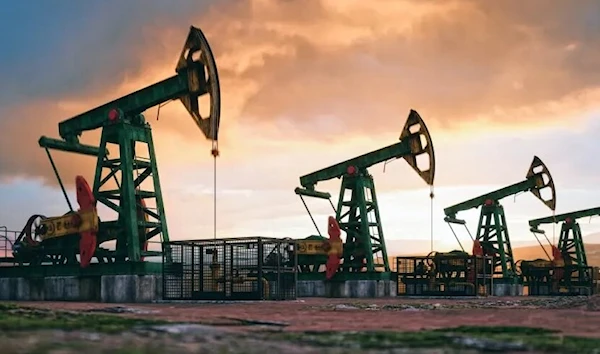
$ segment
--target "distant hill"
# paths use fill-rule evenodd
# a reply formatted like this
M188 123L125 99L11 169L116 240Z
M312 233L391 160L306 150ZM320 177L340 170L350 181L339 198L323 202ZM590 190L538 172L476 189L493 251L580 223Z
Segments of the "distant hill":
M395 255L410 256L425 255L429 252L431 248L431 244L429 240L409 239L405 239L401 240L395 239L385 239L387 254L390 255Z
M594 233L586 235L583 235L583 239L585 244L600 244L600 232L598 233Z

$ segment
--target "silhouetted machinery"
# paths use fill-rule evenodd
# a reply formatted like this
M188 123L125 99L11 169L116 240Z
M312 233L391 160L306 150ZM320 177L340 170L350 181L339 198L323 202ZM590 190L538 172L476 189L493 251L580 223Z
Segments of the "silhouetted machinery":
M143 273L160 269L161 263L144 262L144 257L161 255L160 251L147 251L148 241L159 238L167 257L169 238L157 165L150 125L146 122L142 113L152 107L174 100L180 100L205 137L212 141L212 153L215 158L218 154L218 134L220 111L220 90L216 64L207 40L201 30L192 26L176 66L176 75L105 104L60 123L59 128L61 139L41 137L39 143L46 151L69 206L70 211L63 216L47 217L37 214L30 218L14 245L14 258L22 265L32 266L21 270L16 267L2 269L3 276L9 272L20 272L24 274L65 275L86 271L101 274ZM92 156L97 159L93 185L91 189L83 175L76 178L77 199L80 209L73 210L58 172L48 149ZM83 145L79 140L82 133L102 128L100 146ZM99 202L118 214L115 220L100 220L96 206ZM199 98L206 95L210 98L209 116L203 117L200 112ZM116 248L112 250L99 247L110 241L116 241ZM141 147L148 156L138 155ZM55 265L40 270L40 265ZM91 264L94 257L101 264ZM109 146L114 147L109 157ZM145 180L148 187L141 188Z
M419 295L468 296L489 294L493 282L516 284L519 279L516 271L503 206L498 202L503 198L521 192L530 191L553 211L556 203L554 184L549 171L538 157L534 158L525 180L444 209L445 217L461 248L450 252L433 252L423 257L397 257L398 287L398 295ZM476 236L473 240L473 247L471 255L466 252L452 228L451 223L464 225L467 230L465 221L456 218L457 212L482 207ZM541 192L546 188L550 189L550 197L544 197Z
M511 283L515 283L519 281L514 260L504 210L499 201L504 198L522 192L529 191L553 211L556 206L556 194L553 181L548 169L539 158L535 156L527 173L525 180L444 209L445 220L451 227L451 223L466 225L465 221L456 218L456 214L461 211L481 207L479 222L475 238L471 237L473 241L473 256L489 256L493 258L494 265L492 274L497 278L502 278ZM549 195L545 196L542 193L549 188Z
M530 229L544 250L543 245L536 235L540 234L545 236L546 240L551 247L552 255L546 254L549 259L523 260L517 262L525 284L528 288L530 295L545 295L556 294L579 295L588 295L593 293L595 288L595 275L598 271L588 265L581 229L577 219L600 215L600 208L590 208L531 220L529 221ZM562 223L557 247L545 235L545 231L540 229L540 225Z
M390 268L373 178L366 169L379 163L394 159L403 158L429 186L433 185L435 170L435 160L433 147L430 135L422 119L416 111L411 110L400 136L400 142L300 177L301 188L296 188L295 193L299 195L319 234L299 241L297 250L300 279L354 279L367 277L372 280L390 276ZM335 219L346 236L337 256L332 258L331 253L339 241L323 237L302 196L307 196L329 200L336 215ZM334 178L342 178L337 208L331 203L331 194L315 190L316 184ZM417 157L424 154L428 155L429 166L425 167L417 165ZM322 268L327 264L327 272Z
M456 250L444 253L434 251L423 257L397 257L398 289L398 295L427 296L468 296L485 295L489 292L485 286L492 273L492 257L473 256L461 251Z

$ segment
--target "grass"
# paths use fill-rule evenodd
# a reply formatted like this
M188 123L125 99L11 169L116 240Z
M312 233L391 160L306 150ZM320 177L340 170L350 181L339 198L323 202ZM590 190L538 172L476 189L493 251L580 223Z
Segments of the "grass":
M53 341L47 338L43 340L26 347L7 346L3 345L3 353L10 354L17 353L40 354L55 354L59 353L64 354L87 353L92 354L169 354L177 353L177 351L154 343L140 343L136 344L128 343L113 343L106 345L95 343L91 347L90 343L80 339L72 339L68 341ZM13 340L14 345L14 338L3 338L1 335L0 337L4 342Z
M496 350L502 351L527 349L550 353L574 353L583 354L599 353L600 339L565 336L556 331L541 328L514 326L462 326L458 327L410 332L388 332L384 331L368 332L288 332L265 335L264 339L274 339L323 347L347 348L353 352L358 352L362 349L383 349L402 348L425 349L429 348L472 349L485 351ZM17 331L31 331L47 329L76 330L111 334L124 332L134 327L163 324L168 322L143 319L129 318L117 315L91 314L20 307L7 303L0 303L0 333L6 334ZM110 350L110 354L163 353L163 349L152 347L142 348L128 345L118 350ZM78 343L41 343L40 347L33 351L40 354L50 352L58 346L73 345Z
M551 353L576 353L580 354L597 353L600 346L600 339L568 336L561 336L555 331L541 328L523 327L518 326L512 327L460 326L460 327L410 332L319 332L287 333L279 335L283 339L313 345L327 347L345 347L357 349L377 349L410 348L418 349L431 348L442 348L492 350L506 351L511 350L533 350Z
M5 331L19 331L48 329L79 330L106 333L118 333L132 328L138 326L163 324L167 322L161 321L129 318L114 315L89 314L60 311L44 310L24 307L20 307L10 304L0 304L0 332Z

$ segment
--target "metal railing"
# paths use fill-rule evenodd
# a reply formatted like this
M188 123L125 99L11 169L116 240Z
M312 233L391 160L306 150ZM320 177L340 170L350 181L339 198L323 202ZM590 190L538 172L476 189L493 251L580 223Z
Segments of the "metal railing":
M481 256L467 256L439 255L437 256L409 257L396 257L397 291L397 296L486 296L491 293L493 270L493 258Z
M11 265L15 263L13 255L13 248L16 240L20 232L10 230L5 226L0 226L0 265L10 264Z
M294 240L257 237L247 238L215 239L170 242L172 260L163 259L163 296L165 300L288 300L296 298L296 271L297 259L294 254L295 244Z

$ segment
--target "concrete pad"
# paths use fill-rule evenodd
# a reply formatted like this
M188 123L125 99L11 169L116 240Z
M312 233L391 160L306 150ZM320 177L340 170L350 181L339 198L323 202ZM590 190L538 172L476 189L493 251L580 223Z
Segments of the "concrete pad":
M155 275L147 275L143 276L131 275L116 275L112 276L101 276L101 290L100 294L101 302L110 303L137 303L152 302L156 300L162 299L162 277Z
M495 283L494 282L491 296L522 296L523 294L523 285L517 284L499 284Z
M155 275L138 276L134 275L120 275L118 276L91 276L87 277L65 276L38 278L0 278L0 300L9 301L73 301L146 303L162 299L162 277Z
M371 298L392 297L396 297L396 282L388 280L351 280L340 282L320 281L298 281L297 294L298 297L319 297L342 298Z

